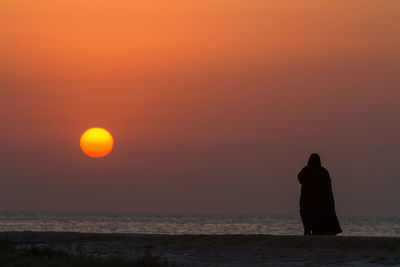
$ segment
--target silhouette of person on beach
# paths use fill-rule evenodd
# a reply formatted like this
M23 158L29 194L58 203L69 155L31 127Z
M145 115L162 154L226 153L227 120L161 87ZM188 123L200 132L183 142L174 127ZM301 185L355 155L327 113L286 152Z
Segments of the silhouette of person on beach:
M334 199L331 187L331 180L328 172L321 164L320 156L315 153L309 157L308 165L304 167L298 175L298 179L301 185L300 209L300 213L304 229L304 235L335 235L342 232L336 215Z

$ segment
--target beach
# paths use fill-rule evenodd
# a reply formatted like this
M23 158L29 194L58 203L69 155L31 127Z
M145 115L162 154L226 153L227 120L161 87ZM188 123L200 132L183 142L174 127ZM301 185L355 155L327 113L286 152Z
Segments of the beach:
M104 234L65 232L0 232L0 239L5 239L19 248L36 247L49 247L66 251L70 253L83 253L87 255L105 258L110 257L117 257L131 259L143 254L145 250L151 249L152 254L163 258L180 266L296 266L367 266L400 265L400 238L394 237L303 236L253 235L164 235L142 234Z

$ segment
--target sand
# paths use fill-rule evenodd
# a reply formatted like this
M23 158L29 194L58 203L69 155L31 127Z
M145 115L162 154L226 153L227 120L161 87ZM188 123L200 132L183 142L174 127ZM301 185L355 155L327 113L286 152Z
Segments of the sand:
M19 247L35 246L44 247L52 247L66 250L73 253L79 252L100 257L107 257L114 256L130 258L134 258L142 254L146 247L151 247L153 255L159 255L171 262L175 262L179 266L304 266L365 266L400 265L400 238L382 237L356 237L334 236L283 236L261 235L151 235L129 234L99 234L52 232L1 232L0 238L6 238Z

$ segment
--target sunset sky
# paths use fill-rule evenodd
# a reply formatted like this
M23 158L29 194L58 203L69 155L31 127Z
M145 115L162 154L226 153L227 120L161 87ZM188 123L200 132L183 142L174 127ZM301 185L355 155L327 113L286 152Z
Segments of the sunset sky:
M204 0L198 1L178 0L158 1L102 0L0 0L0 210L101 211L261 214L297 214L300 191L297 175L312 152L320 153L323 163L331 174L338 215L400 215L400 0L363 0L353 1L303 0L299 1L279 0ZM114 149L107 157L99 159L88 158L80 149L79 138L86 129L96 126L107 128L114 137Z

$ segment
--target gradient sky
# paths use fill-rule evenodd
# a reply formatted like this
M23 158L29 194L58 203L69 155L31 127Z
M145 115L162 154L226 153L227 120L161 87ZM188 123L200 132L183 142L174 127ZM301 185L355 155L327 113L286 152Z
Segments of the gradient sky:
M104 0L1 0L0 8L0 210L111 211L195 213L297 214L300 191L297 175L312 152L320 153L325 167L331 172L338 215L400 215L400 120L400 2L396 0L323 1L319 0L286 1L206 0L196 1L178 0L156 1ZM105 159L92 159L81 153L78 140L85 129L94 126L105 127L115 137L115 149Z

